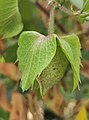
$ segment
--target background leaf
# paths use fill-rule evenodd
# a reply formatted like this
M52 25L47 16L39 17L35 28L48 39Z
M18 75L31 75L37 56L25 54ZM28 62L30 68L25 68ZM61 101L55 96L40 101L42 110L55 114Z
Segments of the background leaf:
M4 60L3 56L0 55L0 63L3 62L5 62L5 58Z
M84 0L84 4L82 9L83 9L84 12L87 11L89 12L89 0Z
M77 8L82 9L84 1L82 0L71 0L71 1Z
M84 106L83 105L80 109L80 110L75 119L76 120L88 120L87 115L86 107Z
M20 37L19 42L19 46L18 50L17 55L19 62L19 66L22 73L22 88L24 92L26 90L34 84L34 81L38 74L38 77L41 73L48 65L51 61L55 54L56 50L56 38L54 36L50 36L46 37L36 32L32 31L28 32L23 32Z
M17 58L17 56L16 52L18 47L18 44L15 40L15 42L7 47L5 52L4 53L4 57L6 62L10 62L13 63L11 62L15 63ZM11 39L10 42L12 41Z
M21 18L18 7L18 0L0 0L0 35L4 37L5 38L9 38L14 36L21 32L21 31L23 27L23 26L21 22Z
M79 39L76 35L68 35L70 36L66 36L62 38L58 38L59 44L63 51L70 63L73 71L74 77L74 85L73 90L79 85L80 77L80 69L81 59L80 61L81 54L81 50L80 52L81 47Z

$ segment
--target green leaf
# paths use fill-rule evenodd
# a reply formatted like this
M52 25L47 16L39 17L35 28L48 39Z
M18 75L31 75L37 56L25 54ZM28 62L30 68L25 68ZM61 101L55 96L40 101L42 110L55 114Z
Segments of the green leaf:
M71 35L67 36L60 38L57 37L59 42L59 44L62 50L69 61L71 65L73 71L74 77L74 85L73 90L76 89L77 86L79 86L80 76L80 72L81 58L80 60L81 54L81 50L80 52L81 47L79 39L76 35Z
M84 1L82 0L71 0L71 1L77 8L82 9Z
M0 120L8 120L9 118L9 113L5 111L0 107Z
M0 63L3 62L5 62L5 58L4 60L3 56L0 55Z
M87 11L89 12L89 0L84 0L84 4L82 10L82 11L86 12L84 11L88 12Z
M78 16L78 20L82 23L86 20L89 20L88 18L89 16L89 0L84 0L84 3L81 10L81 14Z
M18 0L0 0L0 36L3 36L3 38L9 38L14 36L21 32L21 31L23 27L22 23L21 22L21 18L18 7Z
M21 71L22 75L22 90L24 91L33 86L34 82L37 76L38 77L39 77L41 73L49 64L54 56L56 52L56 36L55 38L52 34L52 36L48 36L46 37L38 33L33 31L28 31L30 32L23 32L20 37L19 42L19 47L17 53L17 57L19 61L19 67Z

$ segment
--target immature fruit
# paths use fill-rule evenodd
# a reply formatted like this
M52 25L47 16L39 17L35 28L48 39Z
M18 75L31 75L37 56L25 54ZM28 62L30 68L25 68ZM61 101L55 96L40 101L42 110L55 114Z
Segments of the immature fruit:
M56 53L53 59L46 69L44 69L44 70L40 76L39 79L40 82L42 87L42 94L44 95L51 87L59 82L62 78L64 74L68 64L68 61L64 54L59 46L58 45Z

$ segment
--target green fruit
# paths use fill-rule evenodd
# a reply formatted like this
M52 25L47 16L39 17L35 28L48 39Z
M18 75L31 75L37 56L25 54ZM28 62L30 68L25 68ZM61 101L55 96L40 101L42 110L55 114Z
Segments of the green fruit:
M44 95L51 87L59 82L62 78L64 74L68 64L68 61L64 54L59 46L58 45L56 53L53 59L46 69L44 69L44 70L41 74L39 78L39 81L41 85L42 89L42 94Z

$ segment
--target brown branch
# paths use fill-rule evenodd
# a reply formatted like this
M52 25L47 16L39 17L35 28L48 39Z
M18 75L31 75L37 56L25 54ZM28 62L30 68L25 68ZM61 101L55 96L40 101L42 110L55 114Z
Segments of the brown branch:
M0 82L0 107L4 108L2 109L9 112L11 111L11 105L9 101L8 100L6 89L6 88L3 81L1 79Z
M47 12L47 8L46 10L37 0L36 3L36 4L39 9L49 18L50 15L48 11ZM58 28L64 33L67 34L67 32L62 25L58 23L56 19L55 18L55 23Z

